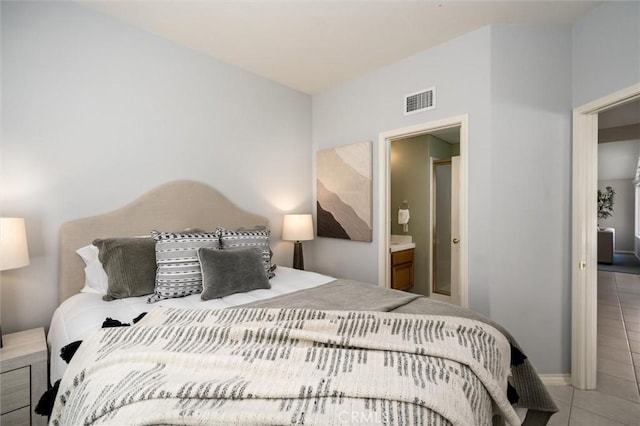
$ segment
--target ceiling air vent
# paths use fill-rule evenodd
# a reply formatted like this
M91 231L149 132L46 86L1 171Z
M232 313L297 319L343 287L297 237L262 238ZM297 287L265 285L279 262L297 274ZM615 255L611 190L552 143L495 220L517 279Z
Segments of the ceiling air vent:
M435 95L436 91L435 86L431 88L414 93L405 95L404 110L404 114L407 115L435 108Z

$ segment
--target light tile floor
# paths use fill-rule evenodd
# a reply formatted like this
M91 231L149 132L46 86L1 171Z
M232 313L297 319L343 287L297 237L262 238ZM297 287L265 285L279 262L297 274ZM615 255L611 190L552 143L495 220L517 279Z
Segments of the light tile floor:
M598 271L598 324L597 391L586 391L575 389L569 386L549 386L549 390L560 409L550 420L549 425L573 426L578 425L601 426L616 425L640 426L640 275Z

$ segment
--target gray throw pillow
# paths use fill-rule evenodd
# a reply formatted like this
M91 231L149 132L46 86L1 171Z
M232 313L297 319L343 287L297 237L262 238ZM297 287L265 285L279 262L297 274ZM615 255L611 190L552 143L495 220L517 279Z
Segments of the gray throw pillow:
M264 266L262 250L253 248L241 249L229 251L200 248L198 254L202 270L203 280L203 291L201 295L201 300L208 300L227 296L231 294L258 289L267 289L271 288Z
M223 251L238 250L249 248L256 248L261 250L263 265L268 278L272 278L275 274L271 262L271 252L269 244L270 236L270 232L265 226L257 226L252 228L243 228L236 230L231 230L219 227L217 229L220 240L220 246Z
M98 257L108 277L108 288L107 293L102 299L108 301L117 299L147 295L154 292L156 271L155 242L152 238L108 238L94 240L93 245L97 247L99 251Z

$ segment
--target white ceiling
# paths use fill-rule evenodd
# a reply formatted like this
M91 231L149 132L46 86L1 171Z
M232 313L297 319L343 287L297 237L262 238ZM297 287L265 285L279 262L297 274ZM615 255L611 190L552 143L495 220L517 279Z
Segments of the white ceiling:
M160 0L112 1L77 0L85 6L225 62L306 93L313 94L481 27L494 23L572 24L588 11L602 2L586 0L574 1L383 1L311 1L307 0L271 1Z

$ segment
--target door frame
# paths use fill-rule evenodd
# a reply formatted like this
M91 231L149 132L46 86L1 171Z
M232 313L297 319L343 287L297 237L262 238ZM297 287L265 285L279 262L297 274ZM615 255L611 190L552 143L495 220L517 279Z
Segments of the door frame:
M572 144L573 148L572 169L572 252L571 274L572 302L572 333L571 368L572 386L581 389L596 389L597 347L597 202L598 149L597 145L598 135L598 113L634 99L640 99L640 83L639 83L573 109L573 129Z
M390 145L392 140L402 139L421 135L447 128L460 127L460 259L459 267L460 285L460 305L468 308L468 156L468 114L451 117L397 129L380 133L378 140L378 174L379 178L378 191L378 230L379 234L378 275L378 286L385 288L390 288L390 243L391 223L390 210L391 206L390 195Z

